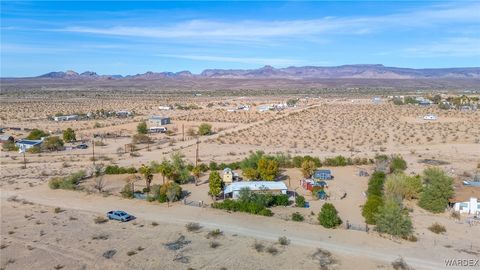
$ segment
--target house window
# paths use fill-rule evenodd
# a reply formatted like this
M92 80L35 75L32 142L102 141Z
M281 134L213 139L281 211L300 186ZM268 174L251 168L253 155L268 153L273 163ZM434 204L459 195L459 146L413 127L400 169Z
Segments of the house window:
M460 210L468 209L469 207L468 208L468 203L464 202L465 203L460 203Z

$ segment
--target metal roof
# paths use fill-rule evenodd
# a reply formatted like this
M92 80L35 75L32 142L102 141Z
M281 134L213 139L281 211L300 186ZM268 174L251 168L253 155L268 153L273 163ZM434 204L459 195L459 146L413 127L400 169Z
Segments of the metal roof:
M286 190L288 189L284 182L266 181L248 181L244 182L235 182L229 185L224 189L224 193L231 193L235 191L239 191L244 188L247 188L253 191L264 190Z

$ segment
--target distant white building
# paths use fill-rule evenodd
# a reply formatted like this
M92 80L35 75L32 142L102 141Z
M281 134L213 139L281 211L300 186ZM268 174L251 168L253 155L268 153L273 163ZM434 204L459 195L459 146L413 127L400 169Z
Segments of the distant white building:
M169 117L155 116L150 116L149 121L150 124L154 126L161 126L165 125L170 124L170 119Z
M224 190L224 194L230 196L235 199L239 197L241 190L246 188L254 192L262 192L276 194L287 194L288 189L284 182L266 181L247 181L245 182L234 182L227 186Z
M158 109L161 110L170 110L173 109L169 106L159 106Z
M63 115L61 116L57 116L53 117L54 121L58 121L56 122L63 121L76 121L80 118L79 117L78 115Z
M273 106L267 105L260 105L262 106L258 106L257 108L259 112L263 112L272 110L273 108Z
M436 115L432 114L428 114L424 116L423 119L426 120L437 120L438 118Z

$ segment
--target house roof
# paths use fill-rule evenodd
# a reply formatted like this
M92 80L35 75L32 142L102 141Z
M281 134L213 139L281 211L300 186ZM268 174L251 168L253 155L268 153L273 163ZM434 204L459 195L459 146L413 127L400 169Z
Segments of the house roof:
M244 188L249 188L249 189L254 191L263 190L286 190L288 189L284 182L266 181L249 181L247 182L235 182L227 186L224 190L225 193L231 193L235 191L239 191Z
M20 140L16 142L17 144L32 145L37 145L43 142L41 141L43 140L27 140L24 139Z
M458 202L463 202L468 201L471 197L478 198L480 199L480 187L468 186L456 186L455 191L455 193L453 197L448 200L453 203Z
M5 135L0 136L0 140L3 141L11 140L12 137L13 139L13 136L7 134L3 134Z

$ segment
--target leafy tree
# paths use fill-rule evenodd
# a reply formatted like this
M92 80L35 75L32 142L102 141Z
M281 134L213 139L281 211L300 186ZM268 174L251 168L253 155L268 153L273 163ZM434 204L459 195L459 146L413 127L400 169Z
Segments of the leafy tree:
M301 167L302 173L305 178L307 178L311 177L313 173L316 168L315 162L311 160L304 160L301 165Z
M365 204L362 209L362 214L365 219L366 223L370 224L374 224L376 223L375 218L376 214L378 213L380 208L383 204L384 203L382 197L375 195L369 195Z
M201 136L207 135L211 135L212 133L212 125L211 125L207 123L203 123L199 126L198 130L198 134Z
M368 196L373 195L379 196L383 196L383 187L386 175L382 172L377 171L373 173L370 179L368 184L368 188L367 192Z
M195 179L195 185L199 184L197 183L200 176L201 176L202 170L200 166L195 166L192 170L191 172Z
M242 174L245 178L250 180L251 179L258 179L259 177L259 175L256 169L252 168L245 168L247 169L243 169Z
M76 136L75 131L71 128L67 128L67 129L63 131L63 140L67 142L76 141Z
M241 161L240 166L242 170L246 170L244 169L249 168L257 169L258 163L260 159L264 156L264 152L262 151L256 151L255 153L251 153L248 157Z
M218 170L218 164L216 162L212 161L209 163L209 168L211 171Z
M140 134L147 134L148 132L148 130L147 125L145 121L140 122L137 126L137 133Z
M382 233L387 233L394 236L405 237L410 236L413 230L411 220L408 215L408 211L402 207L398 201L394 199L388 199L383 206L381 206L378 213L375 217L376 223L376 230Z
M33 140L38 140L42 138L42 137L46 137L50 134L48 134L42 130L37 129L33 129L26 138L26 139Z
M445 174L442 170L438 168L432 167L424 170L423 175L423 181L425 185L421 194L419 202L419 206L431 212L436 213L440 213L444 211L448 205L448 201L453 195L453 179Z
M385 192L385 196L389 198L395 198L400 200L405 199L414 199L418 198L418 196L422 188L421 178L417 176L408 176L403 173L394 173L396 174L389 175L386 180L384 186Z
M406 170L407 166L407 164L403 157L399 155L393 155L390 162L390 171L391 173L398 172L402 172Z
M162 183L164 186L165 182L165 178L166 176L169 180L172 174L173 168L172 163L167 160L163 160L162 163L158 164L159 165L155 167L156 172L160 173L162 176Z
M159 192L159 201L162 202L168 201L168 205L172 202L180 200L182 196L182 189L179 184L172 182L170 182L166 184L161 186Z
M61 139L57 136L50 136L52 137L48 137L43 141L42 146L42 148L51 151L56 151L63 150L64 143L62 139Z
M180 184L183 184L188 182L192 179L190 173L187 168L187 165L182 154L178 152L176 152L171 155L172 172L171 170L170 179Z
M320 212L318 216L318 219L321 225L326 228L334 228L342 224L342 221L338 215L338 213L333 204L329 203L325 203L322 207Z
M209 176L209 195L214 199L219 195L221 194L224 184L222 179L220 175L217 171L212 171Z
M150 166L142 165L139 170L140 172L144 177L146 185L147 192L150 191L150 186L153 179L153 176L152 169Z
M277 177L279 170L278 162L275 159L262 157L258 162L258 173L262 180L271 181L275 179Z

